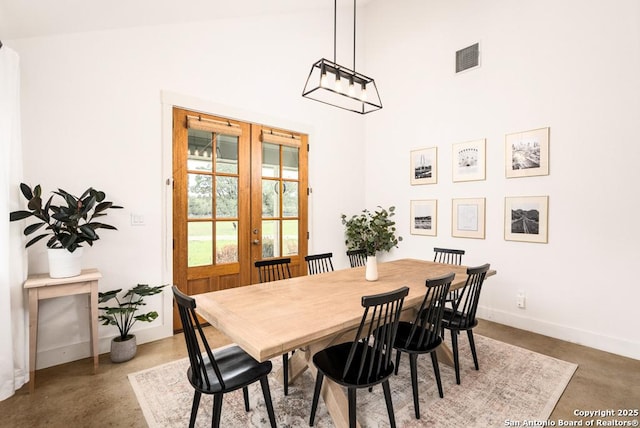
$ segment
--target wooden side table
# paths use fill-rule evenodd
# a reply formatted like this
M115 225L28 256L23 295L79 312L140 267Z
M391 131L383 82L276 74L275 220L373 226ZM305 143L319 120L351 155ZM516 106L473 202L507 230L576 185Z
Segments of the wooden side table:
M24 284L24 288L28 290L29 310L29 360L30 374L29 389L31 394L35 388L35 377L38 322L38 308L39 300L81 294L89 294L91 331L92 354L94 361L94 375L97 371L99 358L98 345L98 281L103 275L96 269L87 269L82 271L80 275L67 278L50 278L48 274L30 275Z

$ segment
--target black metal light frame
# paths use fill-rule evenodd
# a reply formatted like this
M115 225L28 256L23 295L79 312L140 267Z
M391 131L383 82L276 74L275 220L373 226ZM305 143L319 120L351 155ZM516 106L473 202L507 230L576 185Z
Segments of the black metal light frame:
M365 114L383 108L374 79L355 71L356 21L356 0L354 0L353 70L336 63L336 36L337 0L334 0L334 61L323 58L315 62L312 66L301 96L343 109L361 114Z

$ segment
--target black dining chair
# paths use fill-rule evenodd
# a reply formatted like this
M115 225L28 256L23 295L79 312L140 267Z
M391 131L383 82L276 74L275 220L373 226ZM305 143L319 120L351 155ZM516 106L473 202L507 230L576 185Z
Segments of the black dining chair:
M433 250L434 252L434 262L449 264L458 265L462 265L462 256L465 255L465 250L454 249L440 248L435 247Z
M417 359L419 355L430 353L434 372L440 397L443 398L443 392L436 350L442 344L441 325L445 301L451 283L455 276L454 272L440 277L426 280L426 292L421 305L413 322L402 321L399 323L395 341L393 346L396 350L396 357L395 374L397 374L402 353L409 353L411 378L415 415L416 419L420 419L419 400L417 376Z
M366 251L363 249L357 249L353 250L348 250L346 253L349 259L351 268L362 266L365 266L367 258Z
M194 427L202 393L214 395L213 404L212 427L216 428L220 426L222 404L224 394L239 389L243 390L245 410L249 412L249 402L248 385L259 381L261 386L271 427L276 427L275 415L272 403L268 381L268 376L272 369L272 363L268 361L261 363L255 360L238 346L231 346L219 350L211 351L210 347L195 313L196 304L195 299L184 294L174 285L172 289L179 312L189 358L190 366L187 372L188 379L194 389L194 395L189 425L190 428Z
M462 265L462 257L465 253L465 250L442 248L434 247L434 262L456 265ZM452 304L458 297L458 290L452 290L447 297L446 302Z
M291 261L291 258L280 258L276 259L257 260L254 264L258 271L259 281L260 283L264 283L279 280L291 278L291 273L289 265ZM288 395L289 363L288 365L289 353L282 354L283 364L283 372L284 394L286 396Z
M258 260L254 264L258 271L259 282L262 283L284 279L291 278L291 273L290 268L291 258L279 258L275 259Z
M481 291L487 272L490 268L490 264L485 264L481 266L468 268L466 272L468 276L464 286L459 291L457 300L453 304L453 308L445 307L442 323L442 332L444 338L444 329L450 330L456 378L456 383L460 385L460 375L458 351L458 335L460 331L467 331L467 333L476 371L479 367L472 329L478 324L476 317L476 313Z
M333 253L324 253L322 254L309 255L305 256L305 262L306 260L309 275L311 275L333 271L334 269L332 262Z
M377 384L382 383L391 428L395 427L395 419L388 378L393 374L392 349L404 300L410 290L407 286L393 291L375 295L363 296L361 302L364 312L353 342L344 343L332 346L318 352L312 357L317 373L309 425L313 426L319 398L324 376L347 388L349 416L349 428L356 427L356 390L362 388L370 388Z

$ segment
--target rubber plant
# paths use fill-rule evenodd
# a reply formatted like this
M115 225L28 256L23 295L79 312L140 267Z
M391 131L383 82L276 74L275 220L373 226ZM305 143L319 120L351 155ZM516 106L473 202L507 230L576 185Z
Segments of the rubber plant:
M367 256L375 256L378 251L390 251L393 247L397 247L398 243L403 240L401 236L396 236L396 231L395 222L391 219L395 214L395 207L391 206L388 210L379 206L378 209L372 212L366 209L359 215L353 215L350 219L344 214L341 215L342 223L345 227L345 243L349 250L358 249L365 249Z
M98 308L105 312L99 316L99 320L104 325L115 325L118 329L120 342L131 338L130 330L137 321L148 322L155 320L158 316L157 311L152 311L145 313L137 314L141 307L147 304L143 302L145 297L161 293L166 285L156 286L150 286L146 284L139 284L130 289L120 299L118 295L123 289L118 289L105 292L99 292L97 301L101 304L115 300L116 305L104 306Z
M100 238L96 231L100 229L118 230L113 226L95 220L105 216L108 210L123 208L106 200L105 193L90 187L82 193L80 197L75 196L60 188L43 204L41 185L37 185L33 188L22 182L19 189L28 202L27 206L28 210L19 210L10 213L10 222L34 217L40 221L27 225L23 235L28 236L39 231L44 232L27 241L26 248L27 248L44 238L50 236L46 244L48 248L63 248L73 252L84 243L92 246L94 241ZM55 204L53 199L55 195L60 196L64 203L60 204Z

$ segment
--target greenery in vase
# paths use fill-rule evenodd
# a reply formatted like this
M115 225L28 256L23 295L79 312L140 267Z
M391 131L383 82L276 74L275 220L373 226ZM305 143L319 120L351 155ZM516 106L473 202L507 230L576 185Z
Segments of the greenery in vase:
M24 230L24 235L27 236L39 231L43 232L26 243L27 248L44 238L50 236L46 244L48 248L64 248L71 252L85 243L92 247L94 241L98 240L100 236L96 233L96 229L104 229L117 230L116 227L94 220L105 215L108 209L123 208L105 200L106 196L104 192L89 188L77 197L61 189L56 190L43 206L41 185L36 185L34 189L22 182L19 188L28 202L27 206L28 210L15 211L10 213L10 221L15 221L33 217L38 218L39 222L28 225ZM64 204L57 205L53 204L53 198L56 194L63 198Z
M141 306L147 305L143 302L143 297L154 295L162 292L165 285L151 287L145 284L139 284L135 287L130 289L121 299L117 296L123 289L119 289L106 292L99 292L98 299L98 303L105 303L115 299L116 305L99 307L99 310L106 311L99 318L103 325L116 325L119 331L119 339L122 341L128 338L131 329L137 321L150 322L156 319L159 314L155 311L151 311L147 313L136 315Z
M345 243L349 250L358 249L365 249L367 256L375 256L377 251L388 251L397 246L399 242L403 240L401 236L396 237L396 231L395 222L390 218L394 216L395 207L391 206L388 210L381 207L373 212L366 209L359 215L353 215L350 219L344 214L341 215L342 223L345 227Z

